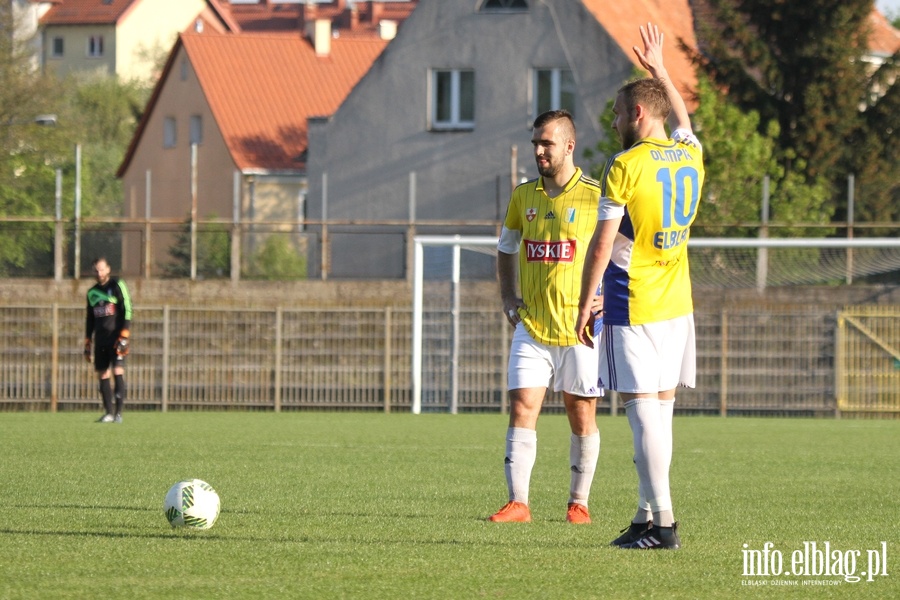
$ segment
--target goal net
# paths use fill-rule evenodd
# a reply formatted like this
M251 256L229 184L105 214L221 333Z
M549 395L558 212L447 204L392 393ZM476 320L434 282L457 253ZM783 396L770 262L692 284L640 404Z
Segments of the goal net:
M501 313L496 281L496 236L415 236L413 269L412 412L435 411L457 413L461 408L468 411L505 409L505 367L511 331ZM772 286L848 284L867 280L900 281L900 238L820 239L753 239L693 238L688 242L693 288L764 288Z

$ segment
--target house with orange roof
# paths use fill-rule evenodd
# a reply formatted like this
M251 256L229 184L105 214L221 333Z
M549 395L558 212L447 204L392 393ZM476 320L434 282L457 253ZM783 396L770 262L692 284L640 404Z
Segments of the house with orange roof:
M893 27L886 17L877 10L873 9L868 18L869 36L869 53L866 59L877 67L883 64L900 49L900 31Z
M625 3L602 0L422 0L396 37L335 113L310 121L307 216L311 222L323 219L358 222L390 220L409 223L377 237L359 229L330 236L328 278L390 278L410 276L410 230L418 234L496 235L514 184L537 176L530 145L531 123L546 108L567 108L574 113L577 130L576 164L588 170L592 166L581 154L610 133L600 130L600 117L619 87L640 68L631 46L641 45L638 27L652 21L665 33L665 60L670 76L692 106L696 71L678 43L696 49L694 0L631 0ZM462 220L496 224L456 226Z
M41 63L45 71L64 76L73 73L98 73L104 75L115 75L125 79L150 80L155 74L157 57L165 55L179 33L195 20L206 7L206 0L58 0L40 17L41 41Z
M185 219L195 210L198 217L238 218L247 223L257 223L256 232L285 228L263 224L295 220L305 214L307 142L307 116L333 113L389 42L376 35L344 35L331 29L330 19L313 19L308 37L295 30L291 36L282 31L247 34L239 17L233 17L241 32L220 33L205 27L183 33L174 46L118 172L124 186L124 216ZM174 235L154 235L152 255L148 255L136 236L124 236L122 268L127 273L159 276ZM261 233L246 236L244 252L251 254Z
M415 6L416 0L350 3L340 0L310 5L263 0L252 4L221 0L208 0L206 5L174 45L117 174L124 186L124 216L137 219L148 217L185 220L195 206L198 218L222 217L260 224L244 237L244 254L249 255L269 231L286 229L279 222L301 218L305 215L307 115L331 114L370 66ZM152 233L153 248L149 251L138 235L123 234L123 273L156 277L163 272L175 233Z
M651 21L660 25L671 42L665 47L667 66L677 86L688 94L696 82L691 63L675 42L676 37L693 44L693 22L688 0L637 0L615 3L598 0L528 0L422 1L378 60L335 112L310 121L308 160L309 196L307 215L312 222L323 218L346 221L409 221L418 234L497 235L513 185L537 175L531 151L531 125L536 116L547 109L565 108L574 114L577 131L576 164L587 170L592 166L581 154L607 136L599 120L618 88L633 75L638 63L630 47L640 43L638 26ZM360 230L330 235L328 278L394 278L408 275L408 227L400 226L379 236ZM459 221L478 221L485 225L456 226Z
M495 235L514 184L537 175L530 151L531 124L540 111L563 107L573 112L578 130L577 165L590 169L582 153L607 137L599 120L616 91L640 66L630 47L640 43L638 26L653 21L666 33L665 59L671 76L690 104L697 75L677 41L696 48L691 0L634 0L620 4L596 0L424 0L417 2L348 2L344 0L288 6L268 0L251 3L210 0L212 27L196 27L179 40L119 172L125 186L125 216L185 218L192 206L191 142L198 141L195 171L199 216L235 217L262 230L286 219L302 222L303 236L323 238L322 220L337 223L328 229L327 259L309 254L309 278L401 278L409 275L409 231L424 234ZM392 30L381 22L395 18L403 23L392 42L372 40ZM133 274L160 273L148 264L126 269ZM353 43L367 40L378 48L351 50ZM133 246L124 253L134 262L142 251ZM156 263L165 245L155 242ZM288 31L291 22L303 33Z

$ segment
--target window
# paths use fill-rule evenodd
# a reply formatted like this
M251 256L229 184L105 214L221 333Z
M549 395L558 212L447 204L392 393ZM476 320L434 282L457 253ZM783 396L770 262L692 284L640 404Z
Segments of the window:
M528 5L526 0L484 0L480 10L485 11L522 11L528 9Z
M534 69L534 96L535 104L534 108L536 116L548 110L566 109L575 116L575 83L572 71L567 69Z
M176 119L173 117L166 117L164 120L164 148L171 148L175 147L177 140Z
M51 56L59 58L64 55L64 37L53 37L51 44Z
M434 70L432 80L432 106L431 125L433 129L474 129L475 105L474 70Z
M87 53L88 57L103 57L103 36L99 35L95 35L88 38L88 42Z
M192 115L190 118L190 144L201 144L203 140L202 121L202 116L198 115Z

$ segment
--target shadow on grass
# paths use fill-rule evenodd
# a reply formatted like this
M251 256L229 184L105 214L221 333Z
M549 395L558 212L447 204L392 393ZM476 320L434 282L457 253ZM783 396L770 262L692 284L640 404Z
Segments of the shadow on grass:
M28 505L21 504L17 505L9 505L14 508L29 509L67 509L90 510L109 510L130 511L157 512L161 509L145 507L121 506L86 505L70 504L30 504Z
M21 535L44 536L99 538L124 538L147 539L166 539L207 540L230 540L241 539L228 536L220 535L201 530L175 529L165 534L132 533L91 531L76 532L72 531L45 531L24 529L20 530L10 529L0 529L0 535ZM265 541L262 539L246 538L242 541Z
M105 531L72 531L21 529L0 528L0 535L15 535L72 538L140 539L157 540L185 540L192 543L209 541L224 542L242 542L272 544L297 544L371 546L383 547L388 546L440 546L479 547L490 546L498 548L520 547L521 540L466 540L450 537L443 539L416 539L412 538L398 539L389 539L381 537L362 537L358 536L332 537L302 535L294 536L288 535L270 536L237 536L215 533L208 530L199 530L174 528L164 533L136 533ZM551 543L532 539L528 543L544 548L570 548L570 542L563 540ZM598 540L597 543L582 543L582 548L603 549L611 549L608 543Z

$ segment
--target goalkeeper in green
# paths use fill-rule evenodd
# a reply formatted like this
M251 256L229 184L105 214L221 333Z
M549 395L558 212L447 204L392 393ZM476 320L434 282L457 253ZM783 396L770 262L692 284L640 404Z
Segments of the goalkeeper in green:
M122 422L122 409L126 397L125 370L125 358L129 351L132 304L128 290L124 282L110 275L111 270L107 260L101 256L93 261L92 266L97 283L88 290L86 315L84 349L85 360L90 362L93 346L93 362L99 381L99 389L105 412L98 422ZM115 380L115 400L110 380L113 376Z

